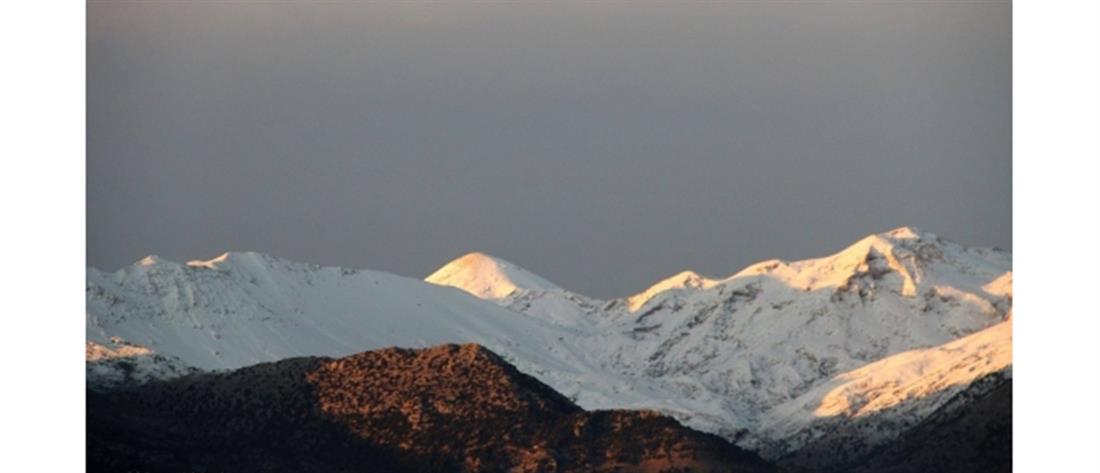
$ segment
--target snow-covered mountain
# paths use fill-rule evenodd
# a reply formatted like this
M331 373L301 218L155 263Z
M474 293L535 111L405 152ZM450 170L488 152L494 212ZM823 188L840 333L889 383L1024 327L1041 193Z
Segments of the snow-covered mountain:
M88 271L87 304L87 332L88 340L103 344L112 336L179 357L202 369L234 368L293 356L314 355L343 355L391 345L430 346L450 341L492 338L495 345L519 342L534 343L530 338L554 333L555 325L528 318L516 318L516 314L471 297L459 291L385 273L302 264L262 254L232 252L210 260L180 264L151 256L115 273Z
M229 253L217 259L181 265L151 257L114 273L88 270L87 334L90 342L105 344L115 336L203 369L227 369L299 355L341 356L391 345L421 347L444 343L480 343L588 409L653 408L671 414L689 426L722 435L776 458L820 436L825 424L853 419L882 407L916 421L977 375L1010 367L1011 254L997 250L965 247L908 227L866 237L832 256L796 262L764 261L720 280L685 271L632 296L605 302L570 292L509 262L476 252L455 260L422 281L379 272L319 267L252 253ZM899 428L875 434L889 439Z
M631 311L637 311L650 300L661 294L672 290L693 289L707 289L720 282L713 279L706 278L691 270L685 270L654 284L643 292L626 298L626 307Z
M919 419L974 376L968 371L954 372L956 358L937 358L934 354L992 348L986 343L970 343L958 351L952 342L997 325L980 339L996 341L995 361L974 373L1002 370L1011 365L1011 325L1005 322L1011 309L1011 255L1001 250L965 247L914 228L906 227L871 235L828 257L792 262L770 260L755 264L724 279L708 279L688 270L660 281L641 293L618 300L598 301L561 290L521 289L492 301L532 317L583 326L578 320L589 322L602 336L577 339L586 351L600 352L612 371L657 384L662 391L694 407L679 412L663 407L689 425L737 439L741 445L779 455L810 441L809 425L821 426L823 418L847 419L867 410L838 410L839 398L849 397L854 405L870 398L885 403L883 384L905 383L903 399L920 398L906 414ZM852 379L864 379L869 371L877 371L878 384L846 383L847 391L821 391ZM964 378L956 384L914 374L927 372L933 365L943 376ZM614 335L626 335L627 343L612 339ZM881 436L888 438L895 433L886 429ZM873 368L859 369L882 359ZM827 402L833 409L817 409Z
M778 416L802 426L821 416L816 410L790 412L785 405L835 378L865 365L905 351L941 345L1003 321L1010 306L1010 296L988 292L984 287L1008 274L1012 266L1009 254L989 250L965 248L932 235L905 228L863 239L840 252L824 258L796 262L768 261L753 265L728 278L699 287L674 288L656 294L636 310L621 310L608 314L611 330L632 334L636 342L619 348L610 358L618 362L618 371L670 382L691 397L704 392L723 400L716 408L723 418L737 420L722 427L726 435L738 435L728 428L748 430L745 446L759 447L758 442L775 442L770 429ZM787 438L788 430L776 435Z
M230 253L208 260L180 264L152 256L113 273L88 269L86 330L88 342L106 346L116 342L140 346L158 354L175 356L190 366L205 370L225 370L297 356L340 356L391 346L421 348L447 343L477 343L496 351L526 373L532 374L566 395L600 399L599 406L613 405L616 398L640 405L662 394L623 375L604 370L599 355L579 348L575 341L592 333L526 316L455 289L387 273L303 264L257 253Z
M478 252L473 252L451 261L426 278L425 281L438 285L455 287L483 299L495 299L505 297L517 290L560 290L557 286L541 277L507 261Z

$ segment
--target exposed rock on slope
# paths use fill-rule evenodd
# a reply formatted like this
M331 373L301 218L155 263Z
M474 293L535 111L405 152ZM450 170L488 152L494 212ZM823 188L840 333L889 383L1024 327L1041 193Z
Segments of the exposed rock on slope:
M340 358L299 358L250 367L228 373L198 375L102 394L89 393L89 466L94 471L508 471L773 471L765 462L719 438L682 427L672 419L650 412L626 411L585 412L549 387L523 374L486 349L473 344L441 346L424 350L386 349Z

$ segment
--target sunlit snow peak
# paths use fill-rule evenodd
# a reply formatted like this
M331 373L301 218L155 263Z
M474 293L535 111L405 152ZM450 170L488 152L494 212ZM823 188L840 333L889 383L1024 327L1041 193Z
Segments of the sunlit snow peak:
M455 287L483 299L501 299L518 290L559 290L559 287L545 279L510 262L479 252L473 252L451 261L427 277L425 281L434 284Z

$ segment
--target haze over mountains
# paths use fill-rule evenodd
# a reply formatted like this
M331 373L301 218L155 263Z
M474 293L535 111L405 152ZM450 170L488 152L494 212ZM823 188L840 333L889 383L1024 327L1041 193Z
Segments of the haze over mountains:
M804 261L763 261L723 278L708 278L687 270L622 299L599 300L572 293L512 263L475 252L444 265L424 281L374 271L315 266L255 253L228 253L215 259L178 264L151 256L111 274L89 268L87 288L88 386L99 391L197 371L220 371L299 356L343 356L391 346L422 348L449 343L477 343L585 409L652 409L674 417L688 427L719 435L772 461L821 469L884 451L932 419L948 419L971 401L1011 387L1011 254L999 250L964 247L929 233L906 227L866 237L832 255ZM845 453L828 445L856 442L863 447Z

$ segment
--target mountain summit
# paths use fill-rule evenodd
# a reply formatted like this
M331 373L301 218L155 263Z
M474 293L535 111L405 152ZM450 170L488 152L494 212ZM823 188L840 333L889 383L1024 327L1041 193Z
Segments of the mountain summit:
M627 298L627 305L630 311L635 311L642 307L644 304L657 295L671 290L688 288L705 289L714 286L718 281L704 277L693 271L689 270L685 270L656 283L641 293L631 296Z
M517 290L559 290L559 287L543 278L512 263L480 252L471 252L448 263L426 278L426 282L438 285L455 287L482 299L498 299L506 297Z

